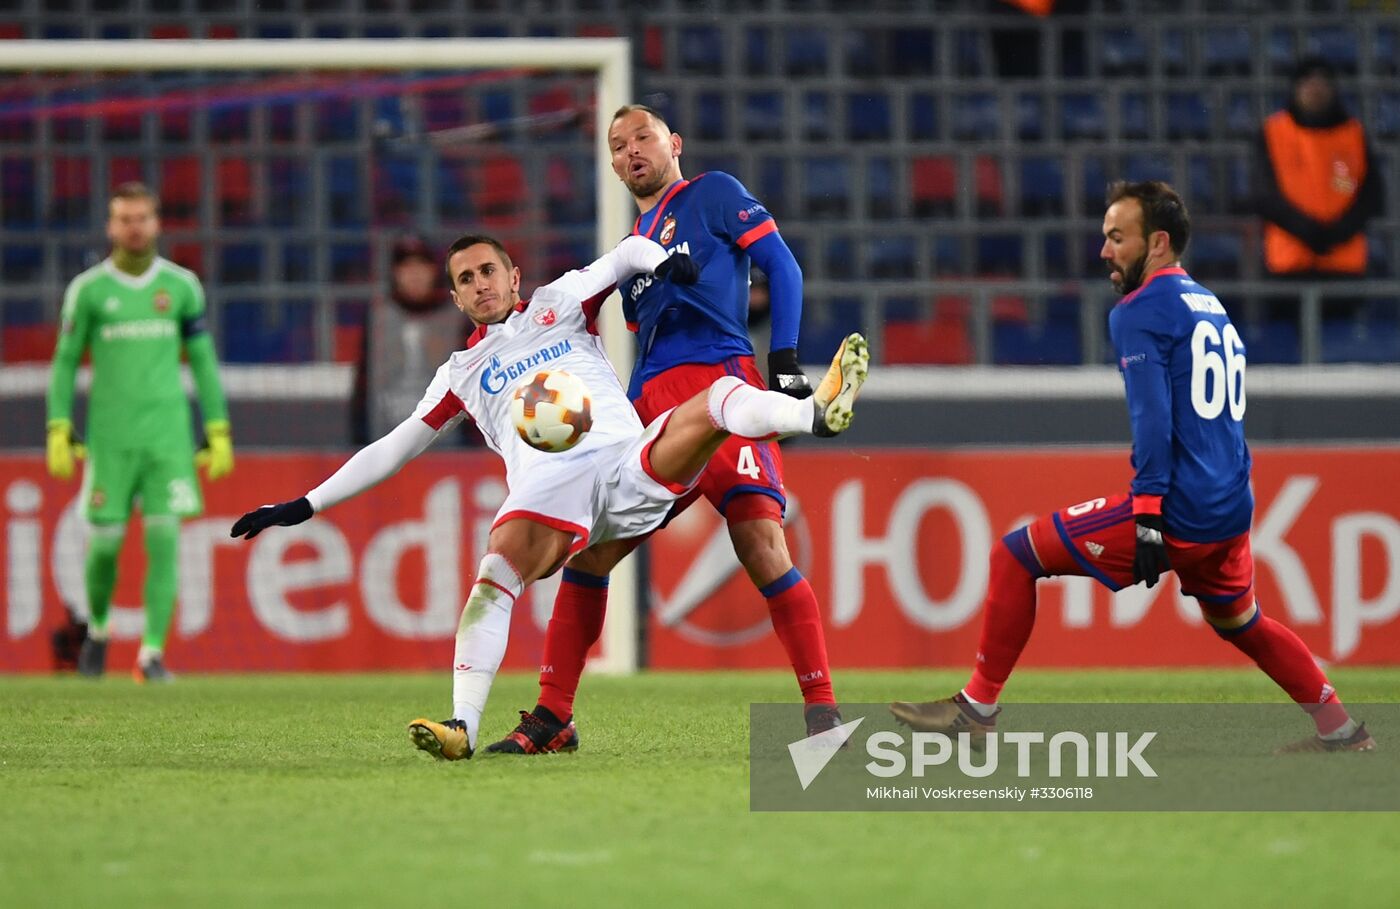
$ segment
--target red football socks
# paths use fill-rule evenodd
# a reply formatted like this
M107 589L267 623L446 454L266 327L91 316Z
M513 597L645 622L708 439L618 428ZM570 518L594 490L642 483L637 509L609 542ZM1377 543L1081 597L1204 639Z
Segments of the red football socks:
M782 644L795 673L806 704L831 704L835 702L818 600L808 582L795 567L781 577L759 589L767 602L774 630Z
M564 723L572 717L572 706L589 650L601 635L605 616L609 579L565 568L546 633L539 677L540 687L539 705L545 707Z
M1035 579L1016 558L1004 542L999 541L992 549L988 589L983 608L983 622L976 663L971 679L964 690L967 696L980 704L995 704L1031 634L1036 617Z
M1227 640L1248 656L1297 703L1313 717L1319 735L1327 735L1342 727L1348 719L1347 712L1307 647L1290 628L1266 616L1260 615L1257 621L1238 634L1225 636Z

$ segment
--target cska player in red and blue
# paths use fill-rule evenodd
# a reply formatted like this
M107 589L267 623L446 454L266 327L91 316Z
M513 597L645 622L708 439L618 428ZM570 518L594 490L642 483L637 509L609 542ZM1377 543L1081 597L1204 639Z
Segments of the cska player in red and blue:
M613 169L636 199L640 213L632 232L659 242L669 253L686 252L700 267L700 282L684 289L642 275L619 287L629 328L638 335L638 356L628 393L644 423L693 396L720 377L733 375L758 388L768 387L802 399L815 392L798 366L797 341L802 304L801 270L769 211L733 176L716 170L686 180L680 171L682 141L655 110L634 104L617 111L608 130ZM784 508L782 458L776 442L730 438L711 460L697 487L675 507L673 517L703 495L724 516L737 556L767 604L776 635L784 647L803 694L809 735L839 725L818 600L808 582L793 565L783 531ZM605 561L573 560L565 568L542 654L540 702L531 714L523 714L521 727L489 750L532 754L552 749L553 731L567 726L589 647L600 637L607 596L607 573L613 567ZM772 308L772 344L767 358L768 385L756 365L747 326L751 263L763 270L769 281ZM815 393L818 402L838 390L841 369L863 368L867 355L862 339L849 340L837 353L830 375L836 377L838 389L830 390L824 381Z
M897 702L890 707L898 720L920 731L968 731L978 736L994 729L999 695L1029 638L1035 618L1035 583L1039 578L1061 575L1090 576L1114 591L1141 582L1153 587L1163 572L1176 571L1184 593L1197 599L1205 619L1219 635L1249 657L1313 718L1317 734L1284 747L1282 751L1372 750L1375 740L1348 713L1303 642L1289 628L1263 614L1256 599L1249 531L1254 503L1250 485L1250 453L1245 441L1245 347L1219 299L1192 279L1179 263L1190 236L1189 216L1181 197L1165 182L1115 183L1109 192L1101 256L1122 299L1110 314L1109 325L1125 386L1132 431L1134 476L1129 493L1093 499L1046 516L1009 534L994 547L979 650L970 683L949 700L920 703Z

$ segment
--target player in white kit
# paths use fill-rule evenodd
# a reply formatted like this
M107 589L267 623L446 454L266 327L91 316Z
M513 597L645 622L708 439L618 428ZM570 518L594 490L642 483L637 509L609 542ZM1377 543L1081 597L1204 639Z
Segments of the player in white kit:
M612 548L630 552L631 540L657 529L673 504L696 481L711 456L729 435L758 439L797 433L832 436L850 426L853 403L868 369L865 345L844 345L816 396L806 400L759 389L728 375L643 428L604 352L595 325L601 304L619 284L638 274L683 284L697 281L700 267L684 252L671 255L650 239L633 235L583 270L571 271L522 302L519 296L520 272L498 240L484 235L468 235L451 245L447 264L454 303L478 325L465 350L456 352L439 370L413 414L379 440L359 451L326 481L300 498L248 512L233 525L231 536L251 539L270 525L292 526L386 479L464 417L470 418L506 464L508 495L495 520L457 631L453 663L453 717L443 722L416 719L408 728L416 746L443 760L471 758L489 690L505 652L512 606L529 584L558 570L570 556L586 548L595 556ZM510 413L511 399L541 369L566 371L581 379L592 391L592 430L574 447L564 452L543 452L529 446L516 431Z

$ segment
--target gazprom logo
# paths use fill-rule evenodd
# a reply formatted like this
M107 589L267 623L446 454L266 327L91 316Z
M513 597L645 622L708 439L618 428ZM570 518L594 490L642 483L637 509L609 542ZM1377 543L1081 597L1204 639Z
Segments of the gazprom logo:
M571 340L566 339L557 343L541 349L508 365L503 367L499 356L492 356L483 370L480 382L482 389L488 394L495 395L504 390L508 383L530 370L544 363L556 359L572 350Z

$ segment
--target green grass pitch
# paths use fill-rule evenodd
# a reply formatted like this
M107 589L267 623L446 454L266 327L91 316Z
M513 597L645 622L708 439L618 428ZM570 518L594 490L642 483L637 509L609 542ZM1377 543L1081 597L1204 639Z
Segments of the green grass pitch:
M437 763L411 748L403 728L415 715L445 716L451 677L440 675L189 677L168 688L140 688L119 674L97 684L73 678L0 679L0 906L439 906L484 903L577 906L804 905L1082 906L1390 904L1399 885L1400 819L1394 814L832 813L751 814L747 806L747 703L793 699L791 677L778 673L659 674L586 680L579 718L583 748L575 755ZM1006 697L1026 701L1144 701L1277 700L1270 682L1255 671L1019 672ZM962 673L842 672L837 691L850 702L943 696L963 680ZM1334 680L1348 701L1400 702L1400 669L1335 671ZM519 675L500 678L486 719L487 741L513 726L514 708L532 705L536 680ZM1382 748L1400 747L1377 732Z

